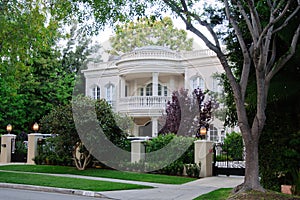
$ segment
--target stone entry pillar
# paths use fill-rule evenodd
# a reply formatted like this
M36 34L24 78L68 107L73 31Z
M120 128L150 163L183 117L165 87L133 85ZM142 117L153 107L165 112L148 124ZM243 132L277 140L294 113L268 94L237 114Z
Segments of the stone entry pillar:
M194 146L195 152L194 159L196 164L199 164L197 163L201 162L201 166L200 177L207 177L212 176L213 172L212 166L213 158L213 142L204 140L198 140L194 142L195 146L195 148Z
M10 163L11 161L11 156L13 150L14 152L15 144L16 135L12 134L6 134L1 136L1 157L0 162L3 163Z
M28 145L27 160L27 164L35 164L34 160L33 160L38 154L38 142L39 138L43 139L43 134L39 133L30 133L32 134L28 134Z
M133 163L141 161L141 160L145 160L145 147L144 142L146 141L140 140L134 140L132 141L131 142L131 162Z

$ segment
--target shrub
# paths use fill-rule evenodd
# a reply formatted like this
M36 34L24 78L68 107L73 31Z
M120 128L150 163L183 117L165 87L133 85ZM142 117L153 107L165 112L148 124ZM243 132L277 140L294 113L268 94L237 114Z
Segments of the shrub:
M191 177L199 178L200 173L201 169L201 163L195 163L191 164L186 164L184 165L186 170L186 174Z
M236 132L232 132L232 133L226 135L226 139L225 137L224 142L223 148L222 146L223 151L226 151L228 155L228 157L232 158L232 160L243 160L243 148L244 150L243 140L241 134Z
M90 153L101 153L103 155L111 150L104 147L95 146L100 138L99 130L94 129L88 125L91 121L96 123L111 142L117 146L124 149L129 149L130 146L125 134L122 131L116 124L111 107L104 99L94 100L88 97L78 96L71 101L78 108L84 110L84 114L74 115L73 108L71 102L68 105L60 106L55 108L47 115L42 118L41 123L41 128L43 133L47 133L57 135L51 142L52 147L50 148L54 149L55 154L51 156L52 160L61 164L69 164L70 160L74 159L77 168L83 169L92 161L93 157ZM86 135L84 144L94 144L94 146L90 145L88 151L81 143L83 138L79 138L78 131L82 132ZM75 150L78 150L84 157L84 161L75 157ZM86 128L83 131L75 126L74 119L78 126ZM94 121L94 113L96 112L97 119ZM74 149L77 145L81 149ZM99 161L103 163L103 160Z
M269 189L280 192L280 185L285 184L295 185L299 185L299 181L296 175L299 169L300 151L300 132L281 134L283 133L279 131L265 130L260 138L259 155L260 170L261 182L264 188Z
M147 155L146 159L147 165L152 165L148 168L154 167L155 165L162 166L167 165L161 169L156 171L156 173L168 174L173 175L183 175L184 164L190 163L194 163L194 145L193 141L196 139L189 137L177 136L173 134L168 134L166 135L160 135L147 142L146 147L146 152L148 153L163 150L163 154ZM162 149L171 142L172 140L172 145L165 149ZM184 151L184 148L189 145L188 149ZM181 152L185 152L181 155L177 154ZM166 155L168 155L167 157L166 159Z

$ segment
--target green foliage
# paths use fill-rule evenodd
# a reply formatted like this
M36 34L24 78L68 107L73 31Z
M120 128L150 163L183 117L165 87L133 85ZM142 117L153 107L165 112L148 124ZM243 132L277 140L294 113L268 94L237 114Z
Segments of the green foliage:
M191 177L199 178L200 173L201 169L201 163L195 163L191 164L186 164L184 165L186 170L186 174Z
M288 133L286 134L282 134L283 132L274 131L266 131L262 134L265 136L259 140L261 145L259 149L260 157L260 167L261 181L264 187L276 191L280 191L280 184L286 184L295 185L299 181L296 175L297 171L299 168L299 162L300 158L299 154L300 150L299 148L300 144L299 140L300 132L293 134Z
M185 151L183 155L180 155L180 157L163 168L157 171L157 173L177 175L182 175L184 167L184 164L194 163L194 148L193 141L196 139L189 137L177 136L173 134L168 134L166 135L160 135L157 137L147 142L146 150L148 153L152 152L157 151L164 148L166 146L172 141L172 145L165 149L163 154L159 157L158 158L156 154L154 159L151 155L147 155L146 162L151 165L160 164L158 163L153 163L154 160L160 160L161 164L169 162L168 161L168 159L170 159L178 157L178 152L183 152L183 147L189 144L189 148ZM166 158L166 155L168 155L168 158Z
M216 161L228 161L226 160L230 161L234 161L233 160L230 156L222 154L221 155L217 155L216 157Z
M128 134L131 133L134 126L133 117L128 116L127 114L117 113L113 113L115 121L118 126L123 132Z
M226 151L228 155L228 157L234 160L243 160L243 147L244 149L243 141L242 137L240 133L233 132L228 134L227 134L225 139L224 140L224 146L221 148Z
M78 127L75 127L73 115L74 111L71 103L68 104L63 106L59 106L54 109L47 115L42 118L41 123L41 130L45 133L56 135L58 135L48 142L52 144L50 144L50 149L53 149L50 153L54 151L58 158L67 158L71 159L73 156L74 147L76 143L81 141L83 137L89 141L85 141L85 143L90 142L89 139L93 139L92 143L96 143L97 140L102 140L96 135L91 135L92 138L84 136L79 137L78 132ZM81 118L83 120L79 120L77 125L84 122L88 121L93 120L94 112L96 112L97 118L97 122L100 126L102 130L109 140L117 146L122 148L127 149L130 144L127 140L124 133L117 127L115 122L113 113L110 106L104 99L94 100L88 97L76 96L78 97L74 97L73 102L77 102L76 106L81 105L94 105L95 110L86 110L86 115ZM92 153L98 152L100 151L104 153L110 151L110 149L99 149L99 147L89 146L90 147L88 151ZM87 134L89 127L86 127ZM87 151L86 149L83 151Z
M173 23L170 17L165 17L161 20L157 20L146 18L140 18L135 22L131 22L116 26L116 35L110 38L110 41L112 45L112 49L110 52L111 54L120 55L127 52L134 50L134 48L152 45L168 47L172 50L192 50L193 39L187 39L187 32L184 30L180 30L174 27Z
M70 33L61 30L67 19L77 12L71 9L78 7L75 3L67 2L63 0L58 0L51 3L40 1L37 4L36 1L29 0L27 1L4 1L0 3L0 93L0 98L3 105L0 109L0 125L3 127L10 123L13 125L13 133L18 134L22 131L28 132L31 131L32 124L48 113L56 105L62 105L66 104L70 101L72 96L76 73L83 64L87 57L91 52L91 48L89 47L90 39L85 32L76 26L70 23L71 28ZM59 43L62 39L68 43L64 49ZM1 128L0 132L5 132Z

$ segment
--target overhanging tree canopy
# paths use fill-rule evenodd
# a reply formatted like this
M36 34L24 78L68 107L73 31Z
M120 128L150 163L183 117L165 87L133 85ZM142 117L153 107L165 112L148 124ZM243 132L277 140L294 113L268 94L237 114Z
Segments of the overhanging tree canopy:
M294 54L299 36L300 28L299 22L292 31L294 34L289 41L290 46L286 53L281 56L275 54L276 43L273 42L278 33L284 29L296 15L299 11L300 7L300 0L267 0L263 1L245 0L229 0L219 1L224 8L226 19L224 24L225 28L230 28L234 30L242 55L243 62L240 79L235 76L228 60L227 53L222 50L220 38L215 29L215 22L204 17L203 13L199 12L199 1L169 0L163 0L159 1L149 1L159 7L156 11L162 12L169 8L177 16L181 18L186 25L187 30L191 31L204 41L208 48L215 52L223 67L233 92L235 104L237 109L238 123L242 133L246 148L246 172L245 179L242 190L254 189L255 190L263 190L259 182L258 157L258 142L266 119L265 112L267 101L268 92L271 80ZM245 106L245 95L249 77L250 68L253 68L256 74L257 92L257 100L256 113L252 124L249 123ZM245 22L247 32L250 36L250 46L247 46L239 25L241 22ZM139 3L145 7L150 3L143 3L139 1L124 1L122 5L118 4L121 8L129 8L123 5ZM258 13L258 6L263 3L267 8L264 13ZM205 28L210 34L212 41L205 35L199 25ZM143 13L144 9L139 10L133 8L131 13ZM102 6L98 11L104 8ZM112 2L118 3L117 0Z

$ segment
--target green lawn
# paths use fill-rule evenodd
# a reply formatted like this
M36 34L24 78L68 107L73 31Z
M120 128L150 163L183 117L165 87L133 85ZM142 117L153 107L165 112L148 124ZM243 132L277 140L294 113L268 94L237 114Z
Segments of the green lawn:
M121 190L136 189L140 189L151 188L151 187L132 184L116 183L115 182L101 181L82 179L76 178L62 177L58 177L46 175L32 174L23 174L11 172L0 172L0 182L5 183L25 184L30 185L34 185L52 187L64 188L71 189L75 189L93 191L104 191Z
M232 188L222 188L217 190L216 190L206 194L204 194L194 199L195 200L225 200L230 196Z
M0 170L20 171L29 172L47 173L66 174L72 174L77 175L90 176L108 178L112 178L126 180L131 180L149 182L157 183L172 184L181 184L196 180L195 178L172 176L152 174L141 173L127 172L114 170L100 169L89 169L82 171L77 170L75 167L58 166L46 165L8 165L4 166L0 166Z

